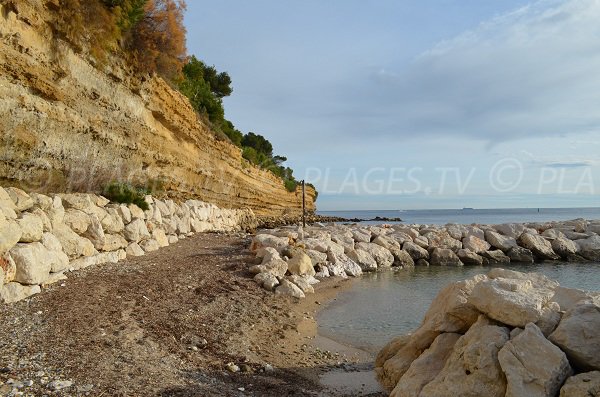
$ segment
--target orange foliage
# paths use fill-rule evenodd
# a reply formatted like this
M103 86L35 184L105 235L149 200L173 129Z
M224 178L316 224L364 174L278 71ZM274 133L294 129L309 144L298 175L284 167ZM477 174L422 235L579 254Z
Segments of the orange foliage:
M183 24L184 13L186 5L184 0L148 0L145 7L145 14L143 18L132 30L127 45L128 49L132 54L139 70L143 72L155 72L168 80L173 81L179 77L186 58L186 30Z

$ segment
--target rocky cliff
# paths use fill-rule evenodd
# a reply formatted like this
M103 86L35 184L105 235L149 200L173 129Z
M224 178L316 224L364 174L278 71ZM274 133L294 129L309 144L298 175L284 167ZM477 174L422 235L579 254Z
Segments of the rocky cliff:
M173 198L185 199L196 198L227 208L250 207L257 215L275 215L298 212L301 207L301 191L288 192L280 179L269 172L253 167L242 159L240 149L226 141L219 140L197 116L187 100L160 78L139 79L115 61L96 67L54 36L51 26L53 2L40 0L0 1L0 170L0 180L3 185L13 185L42 192L93 191L113 180L130 181L137 184L159 181ZM307 206L314 211L314 189L307 188Z

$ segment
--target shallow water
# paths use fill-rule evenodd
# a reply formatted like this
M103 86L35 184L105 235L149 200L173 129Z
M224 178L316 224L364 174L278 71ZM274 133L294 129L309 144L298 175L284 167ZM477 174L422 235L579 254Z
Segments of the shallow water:
M376 352L393 337L410 332L419 326L422 319L430 304L440 290L449 283L466 279L478 274L486 274L491 267L468 266L460 267L431 267L419 267L409 270L387 271L365 275L355 281L351 289L340 294L335 301L322 310L317 317L320 333L325 336L371 352ZM510 264L504 268L526 272L539 272L559 282L561 286L596 291L600 291L600 263L586 264L560 263L547 263L531 265L523 265Z

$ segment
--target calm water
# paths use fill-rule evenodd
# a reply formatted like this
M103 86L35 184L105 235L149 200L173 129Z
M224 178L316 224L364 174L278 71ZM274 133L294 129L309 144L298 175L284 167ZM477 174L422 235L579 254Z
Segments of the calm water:
M539 222L569 220L578 218L591 219L600 219L600 208L540 208L538 213L538 208L525 208L521 209L455 209L425 210L376 210L354 211L317 211L319 215L337 216L346 218L372 219L377 216L391 218L399 217L407 224L415 223L422 224L444 224L448 223L469 224L473 223L486 224L494 224L514 222Z
M373 352L377 351L394 336L407 333L417 328L430 304L439 291L450 282L459 281L489 271L490 267L435 267L417 267L413 270L400 270L396 272L389 271L371 274L365 274L361 279L355 280L351 290L341 293L333 303L318 314L319 331L325 336ZM559 282L562 286L587 290L600 291L600 263L592 264L569 264L554 263L530 265L509 265L504 268L527 272L539 272Z

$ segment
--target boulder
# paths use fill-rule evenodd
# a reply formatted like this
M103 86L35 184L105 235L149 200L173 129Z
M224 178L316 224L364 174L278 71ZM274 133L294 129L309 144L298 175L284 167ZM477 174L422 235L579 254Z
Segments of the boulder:
M13 202L16 210L22 212L30 209L34 206L34 202L32 198L28 194L22 190L14 187L7 187L6 191Z
M127 246L126 251L126 255L135 257L142 256L145 254L144 250L140 247L138 243L134 242L133 242Z
M378 353L376 357L374 365L375 365L376 369L380 369L386 361L390 359L398 353L398 351L408 344L411 340L411 334L401 335L394 338L383 347Z
M347 278L346 270L345 269L343 265L344 264L337 262L339 263L327 263L326 267L329 274L329 276L334 276L343 278Z
M115 234L120 233L124 230L125 226L124 219L120 216L120 211L114 208L109 208L106 215L99 220L101 220L101 224L105 232L108 233ZM123 207L126 209L128 207Z
M64 223L65 210L62 204L62 199L58 196L54 196L52 200L52 204L51 208L46 211L47 214L52 224L53 229L57 225Z
M454 239L459 241L463 239L463 235L466 230L466 229L463 225L453 224L447 224L445 228L448 234Z
M125 224L129 223L132 219L132 215L130 209L126 205L122 204L120 204L117 208L116 206L117 213L122 220Z
M530 322L536 323L543 315L542 309L553 295L553 291L538 285L534 285L531 280L508 279L500 278L488 279L476 284L468 301L480 311L489 317L502 323L516 327L523 327Z
M429 254L427 250L418 245L413 242L405 242L402 247L402 249L408 253L416 263L419 259L429 260Z
M356 277L362 274L362 271L359 265L352 260L346 255L342 253L335 253L332 251L328 251L328 259L335 269L339 268L343 269L344 273L349 276Z
M491 251L487 251L481 252L481 256L486 259L487 259L488 263L492 265L501 264L506 264L510 262L510 258L506 255L504 254L502 250L493 250Z
M524 263L534 263L534 259L532 251L528 249L516 246L518 247L513 247L508 250L506 254L509 257L511 262Z
M458 256L450 249L444 248L434 248L431 255L430 264L434 266L461 266L464 264L460 260Z
M19 225L16 221L10 220L0 220L0 255L1 255L7 252L12 248L20 241L22 233L21 229Z
M389 397L418 397L423 387L434 379L444 367L457 341L463 335L455 333L443 333L438 336L427 350L426 350L416 359L411 364L409 368L397 384L391 393Z
M589 260L594 261L600 261L600 236L595 235L585 239L581 239L576 241L578 249L578 254Z
M600 307L600 292L592 292L558 286L554 290L554 294L551 300L559 304L560 310L565 311L571 310L571 309L580 304L595 304Z
M141 218L136 218L124 228L124 236L128 241L133 242L139 242L144 239L148 239L152 237L149 232L145 222Z
M395 256L395 260L394 264L395 266L399 266L405 268L411 268L415 266L415 263L411 256L407 251L403 250L400 250Z
M565 380L571 375L572 371L566 356L561 350L545 338L541 331L536 325L529 323L522 332L506 343L498 353L498 360L507 380L507 386L506 397L519 397L523 396L536 397L556 396Z
M427 238L429 247L432 248L438 248L449 249L455 251L459 249L463 248L461 241L455 239L451 237L447 231L441 230L442 231L430 232L426 233L422 236Z
M504 397L506 390L506 381L498 360L498 352L509 339L509 329L491 324L483 315L455 344L453 350L444 367L433 380L423 387L420 397L475 396L498 397Z
M378 235L373 241L373 243L379 245L389 251L394 256L396 263L399 259L401 254L401 245L396 240L391 237L383 235Z
M139 243L140 246L146 253L156 251L160 249L160 246L158 242L154 239L150 238Z
M378 267L391 267L394 262L394 257L392 253L388 250L379 245L372 243L358 242L355 246L357 249L364 250L374 258L377 263Z
M560 397L600 397L600 371L593 371L590 372L579 374L568 378L560 391Z
M89 256L94 255L96 251L91 241L78 235L66 225L62 224L54 225L53 233L61 243L64 252L71 258L77 258L81 256Z
M86 231L81 235L90 240L94 246L95 250L101 250L104 248L106 241L104 230L97 216L95 215L89 215L90 222L88 227Z
M577 253L578 248L575 242L567 239L563 237L557 237L551 242L551 246L554 252L562 258L566 258L572 255Z
M290 296L296 298L304 298L305 296L304 292L297 286L293 283L285 279L281 279L281 283L275 290L275 295L285 295Z
M499 278L508 279L527 280L531 281L535 288L545 289L546 291L552 295L555 288L559 286L559 283L555 281L550 279L546 276L542 274L533 272L529 273L525 273L506 269L498 268L492 268L488 273L488 277L491 279L495 279Z
M0 187L0 210L9 210L13 212L17 210L17 206L15 204L13 200L6 190L4 188Z
M293 257L288 260L287 264L288 270L291 274L300 275L307 275L314 276L316 272L315 271L311 260L309 256L303 252L297 252Z
M364 272L375 271L377 270L377 263L373 257L367 252L361 249L353 249L346 254L352 260L357 263Z
M277 278L274 274L267 272L262 272L264 273L259 273L255 275L254 280L262 287L267 290L272 291L279 285L279 282Z
M105 241L104 246L100 250L107 251L116 251L120 249L124 249L128 247L128 243L126 239L122 236L118 234L105 234Z
M86 232L88 227L91 222L89 215L80 210L71 208L65 211L64 218L64 223L72 229L76 233L80 235Z
M41 289L39 285L23 285L17 282L10 282L0 289L0 301L7 303L13 303L27 298L33 295L40 293Z
M292 275L288 277L289 282L290 281L300 288L305 294L310 293L314 293L314 289L307 279L301 276L296 275Z
M541 236L525 233L519 237L519 241L520 245L527 249L531 250L535 257L542 259L547 259L554 260L559 259L559 256L553 251L551 243L547 240Z
M507 251L514 247L518 247L516 240L513 237L505 236L499 233L489 230L485 231L485 238L488 243L493 247L499 249L503 251Z
M130 213L132 220L134 219L138 219L145 220L145 214L143 210L136 205L134 204L128 204L127 207Z
M561 348L567 355L571 364L577 369L581 371L585 371L600 370L600 332L600 307L592 304L582 304L574 307L565 313L556 329L549 337L550 341Z
M478 254L489 250L491 246L488 242L475 236L469 236L462 239L462 243L464 248Z
M422 248L427 249L429 248L429 241L426 237L422 236L418 236L413 240L415 244Z
M40 241L44 230L43 223L42 219L38 216L31 213L24 213L17 221L22 233L19 242L26 243L35 242Z
M327 254L325 253L313 250L307 249L306 251L305 249L305 254L309 256L313 265L313 267L326 264L327 260Z
M484 231L480 228L475 226L467 226L463 229L463 233L462 237L464 238L469 237L471 236L476 237L482 240L485 240L485 235Z
M152 233L152 236L154 240L156 240L160 248L165 247L169 245L169 242L165 232L161 229L156 228Z
M457 255L463 264L467 265L474 265L479 266L483 264L483 257L473 252L468 249L461 249L457 251Z
M272 258L265 258L260 265L257 265L250 267L249 271L254 274L262 273L267 272L272 274L278 277L284 277L288 270L288 263L278 257L274 257Z
M253 239L250 248L251 252L255 252L259 249L265 247L271 247L275 248L279 253L283 249L289 245L289 239L270 235L271 234L257 234Z
M20 243L11 249L10 254L16 265L16 270L15 281L27 285L35 285L43 283L48 277L51 269L51 264L49 256L50 252L39 242L27 244Z
M351 232L354 239L356 243L361 243L359 242L367 243L371 242L371 232L367 230L363 229L353 229Z
M550 240L554 240L558 238L565 238L564 234L559 230L552 228L544 230L541 234L542 236L547 238Z
M37 216L41 219L44 232L48 232L52 230L52 223L50 219L44 211L39 208L34 208L31 212L31 214Z
M5 253L4 255L0 256L0 267L3 272L3 283L6 284L10 282L14 281L16 273L16 265L9 253Z
M525 230L525 226L523 224L515 223L508 223L506 224L501 224L493 226L495 230L504 235L515 239L519 238Z

